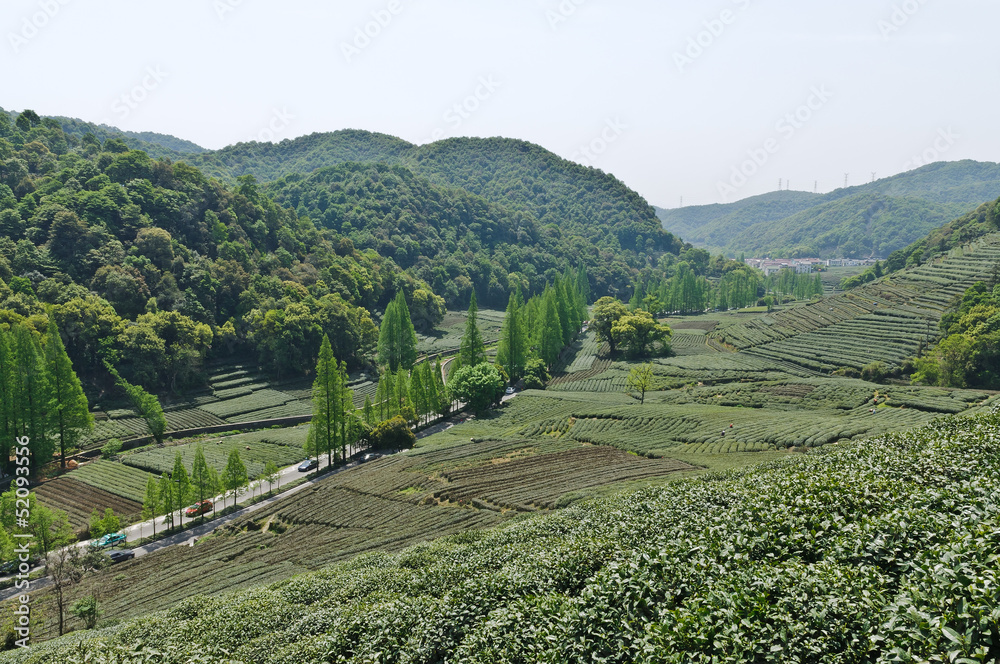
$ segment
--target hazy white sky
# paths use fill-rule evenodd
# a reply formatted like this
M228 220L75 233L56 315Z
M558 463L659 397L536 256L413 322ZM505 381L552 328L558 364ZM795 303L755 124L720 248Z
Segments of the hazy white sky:
M825 192L843 185L846 172L852 185L901 172L930 159L1000 161L1000 133L997 129L1000 2L985 0L365 0L334 2L305 0L6 0L0 14L0 107L103 121L129 130L167 132L212 149L253 138L281 140L315 132L357 128L393 134L418 144L449 136L506 136L531 140L561 155L615 174L655 204L666 207L728 201L777 189L779 177L796 189Z

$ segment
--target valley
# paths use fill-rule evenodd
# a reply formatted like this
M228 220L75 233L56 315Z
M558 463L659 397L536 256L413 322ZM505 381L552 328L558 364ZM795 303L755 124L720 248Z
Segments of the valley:
M614 176L569 162L534 144L510 139L451 139L420 147L384 134L345 130L266 145L241 144L214 152L156 133L124 134L63 118L32 118L26 112L0 124L0 393L0 437L12 469L16 436L29 433L49 446L31 450L33 532L53 536L32 593L31 649L0 653L0 662L139 661L186 662L445 661L565 661L608 652L607 661L641 661L650 652L693 652L710 632L716 647L749 654L802 633L837 654L879 650L879 639L913 639L906 592L942 593L940 582L897 558L931 561L946 547L968 558L968 574L985 579L997 466L991 437L1000 385L919 380L915 365L938 346L960 300L984 320L963 318L989 341L992 310L974 308L996 282L1000 250L996 165L967 162L933 166L825 197L785 191L725 206L658 211ZM287 493L157 543L128 525L150 520L165 529L169 516L208 496L213 518L235 494L262 495L277 472ZM43 588L38 577L57 578L59 556L103 526L103 513L142 555L118 563L85 564L67 581ZM731 258L745 251L788 255L877 255L887 260L810 274L766 274ZM10 513L0 521L0 549L10 557L20 526ZM17 631L13 613L0 629L9 650ZM983 613L983 594L968 590L970 612ZM83 599L100 608L97 618L71 608ZM294 470L304 457L317 458L317 474ZM953 524L988 533L971 542ZM68 427L59 417L71 404L79 411Z

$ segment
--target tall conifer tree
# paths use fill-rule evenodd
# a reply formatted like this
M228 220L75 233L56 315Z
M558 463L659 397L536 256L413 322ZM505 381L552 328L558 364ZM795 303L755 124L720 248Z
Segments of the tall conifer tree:
M563 335L556 297L555 288L548 288L543 296L540 318L538 322L538 333L536 346L539 357L543 360L550 369L557 363L563 344Z
M42 353L38 342L26 327L19 325L14 328L14 353L18 375L16 382L17 394L14 403L20 414L20 435L28 436L30 440L29 446L32 456L32 467L35 471L53 459L54 445L48 434L48 408L51 394L48 374Z
M45 354L47 372L49 376L51 397L48 407L52 431L58 442L62 468L66 468L66 450L76 444L82 433L93 430L93 419L89 411L89 406L80 381L74 371L55 323L54 317L50 312L46 337Z
M323 451L327 453L330 467L334 462L334 451L337 446L338 420L337 412L341 407L340 389L341 385L339 369L328 337L324 335L317 364L316 375L312 388L313 414L307 444L307 454L319 456Z
M522 377L524 368L527 361L528 343L526 330L523 326L523 318L520 288L519 288L510 296L501 332L497 356L497 363L505 369L512 385Z
M465 331L462 337L458 357L459 366L465 366L472 367L487 361L484 343L478 325L478 306L475 291L473 291L467 317Z
M7 331L0 328L0 469L6 475L12 472L10 460L15 439L18 434L17 430L16 403L17 394L16 385L17 374L16 363L11 346L11 338Z

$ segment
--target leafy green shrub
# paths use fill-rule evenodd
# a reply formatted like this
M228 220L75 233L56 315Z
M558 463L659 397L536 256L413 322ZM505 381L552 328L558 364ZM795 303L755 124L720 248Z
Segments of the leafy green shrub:
M543 360L535 358L528 361L525 368L524 385L526 389L544 389L549 380L551 380L551 376L548 371Z
M406 422L402 417L398 416L377 425L371 435L371 444L374 449L407 449L412 447L417 439Z
M106 443L101 449L102 458L106 459L110 459L118 455L122 451L123 443L120 439L114 438Z

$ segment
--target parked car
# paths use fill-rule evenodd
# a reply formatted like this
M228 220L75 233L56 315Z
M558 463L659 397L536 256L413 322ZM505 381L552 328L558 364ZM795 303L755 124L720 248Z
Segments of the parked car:
M315 459L307 459L300 464L297 468L298 472L307 472L314 469L318 467L318 461Z
M515 393L515 389L513 387L510 387L506 388L505 393L507 395L511 395Z
M114 550L106 553L112 564L135 558L135 552L129 548L124 550Z
M213 504L209 499L195 504L185 509L185 515L189 517L195 517L210 512L213 508Z
M373 453L369 453L364 456L359 462L364 463L369 461L376 460L382 456L379 454Z
M109 533L94 541L90 545L92 548L99 549L115 546L117 544L126 542L126 536L124 532L118 532L116 533Z

